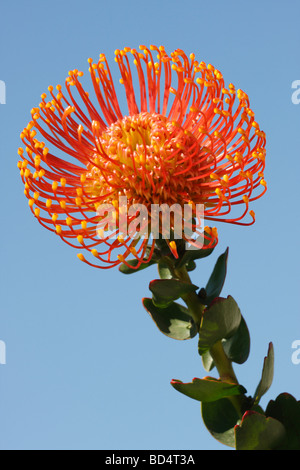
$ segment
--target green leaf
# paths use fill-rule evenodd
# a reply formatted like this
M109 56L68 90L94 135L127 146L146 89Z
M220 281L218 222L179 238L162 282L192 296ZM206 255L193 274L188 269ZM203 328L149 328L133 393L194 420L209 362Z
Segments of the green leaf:
M187 308L175 302L164 308L157 307L150 298L143 298L143 305L150 315L158 328L162 333L171 338L179 340L184 340L193 338L197 333L197 327L189 313Z
M161 307L165 307L175 300L189 293L197 290L199 288L197 286L187 283L177 279L161 279L157 280L154 280L150 282L149 288L153 295L153 302L156 306Z
M169 265L162 259L158 262L158 271L161 279L172 279L173 275L172 276L172 271Z
M206 371L209 372L215 367L214 362L210 353L209 350L208 350L203 353L202 353L201 357L203 366Z
M229 359L233 362L239 364L243 364L248 359L250 351L250 336L248 327L242 315L240 324L237 330L234 335L227 339L223 341L223 347L226 354Z
M244 415L240 424L235 428L236 442L236 450L276 450L280 444L284 439L286 435L285 426L277 420L252 411L247 411Z
M194 260L191 260L186 264L186 268L188 272L194 271L195 270L197 266Z
M180 258L180 260L185 251L185 247L186 243L183 239L176 239L174 238L174 234L171 229L170 237L168 241L163 237L161 235L161 238L155 240L156 246L159 250L161 256L165 256L170 257L171 261L175 261L175 259L170 249L169 244L170 241L175 241L176 243L177 251Z
M220 298L204 311L200 326L198 349L200 356L207 351L218 341L229 338L236 332L240 325L241 319L241 312L235 300L229 295L226 300Z
M219 257L216 263L213 271L205 288L206 296L204 301L205 305L209 305L215 298L219 296L222 290L225 281L227 270L227 265L229 248L227 248L225 252Z
M274 418L281 422L285 426L286 432L286 438L284 442L280 445L279 450L300 450L300 401L298 401L291 395L287 393L282 393L274 400L276 401L271 400L268 404L266 410L266 416Z
M241 321L239 326L236 332L228 339L222 339L223 348L229 360L238 364L242 364L248 359L250 351L250 335L245 321L243 317L241 317ZM205 370L209 371L213 369L214 363L209 351L202 354L202 362Z
M185 251L182 257L180 257L176 265L176 268L179 268L189 264L192 261L204 258L209 256L214 250L215 246L211 248L193 249L189 249ZM204 239L204 246L207 246L210 242L210 240L208 240Z
M155 241L156 245L163 256L167 256L171 254L169 246L167 242L164 238L161 237Z
M231 447L235 447L235 441L234 428L239 421L239 415L229 398L224 398L213 402L201 402L201 408L202 418L206 427L213 437L223 444Z
M132 268L129 267L125 264L124 263L119 266L119 271L124 274L132 274L140 271L145 269L154 264L156 264L156 261L152 259L147 263L143 263L137 268L134 267L137 266L139 262L139 260L135 259L131 259L133 260L128 260L127 262Z
M221 380L210 377L206 377L202 379L195 378L189 383L184 383L178 380L172 380L171 385L178 391L188 396L189 397L202 402L210 402L218 400L225 397L243 394L247 391L241 385L226 383L221 381Z
M273 381L274 371L274 351L273 344L269 343L268 353L264 360L263 368L262 373L261 379L256 389L254 396L254 400L255 404L259 403L260 399L269 389Z

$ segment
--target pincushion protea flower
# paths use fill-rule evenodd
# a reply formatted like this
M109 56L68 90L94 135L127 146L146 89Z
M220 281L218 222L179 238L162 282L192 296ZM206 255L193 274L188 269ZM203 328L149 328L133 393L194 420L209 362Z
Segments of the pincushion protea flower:
M32 119L20 135L27 150L19 149L20 160L18 164L31 210L41 224L71 246L88 250L97 260L97 264L90 262L80 253L78 257L92 266L111 267L125 261L130 253L139 260L137 266L151 259L155 244L149 228L143 238L138 236L138 231L123 236L119 224L121 213L119 197L127 197L128 205L143 204L150 213L150 204L189 204L194 209L197 204L204 204L206 221L219 221L247 225L254 223L254 212L249 210L249 203L258 198L267 190L263 173L265 165L265 135L254 118L247 94L230 84L226 88L221 72L211 65L196 61L194 53L188 57L180 48L168 55L163 48L140 46L139 50L125 48L114 52L121 76L120 82L125 88L128 110L125 115L121 112L112 76L105 55L101 54L97 64L89 59L89 70L96 98L94 105L81 83L82 72L71 70L65 82L66 92L57 84L57 95L52 86L48 88L50 97L43 93L39 106L31 110ZM103 214L99 216L98 209L103 203L115 207L115 231L108 228ZM207 248L217 243L217 230L206 227ZM168 241L171 250L176 257L176 243ZM242 205L241 213L233 215L233 207ZM249 212L250 222L242 221ZM129 64L132 54L134 67ZM197 221L193 226L197 230Z

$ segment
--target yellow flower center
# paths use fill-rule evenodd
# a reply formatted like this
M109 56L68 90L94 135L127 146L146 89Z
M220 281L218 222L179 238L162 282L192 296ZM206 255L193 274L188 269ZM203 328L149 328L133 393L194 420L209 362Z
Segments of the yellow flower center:
M125 117L114 123L100 135L96 137L96 151L86 173L86 193L95 198L103 198L107 202L115 201L119 196L126 196L131 203L150 204L162 204L185 203L190 199L191 185L188 181L188 177L192 175L191 168L195 173L195 157L199 152L199 145L195 137L189 132L180 127L176 122L171 122L164 116L153 113L144 112L137 115Z

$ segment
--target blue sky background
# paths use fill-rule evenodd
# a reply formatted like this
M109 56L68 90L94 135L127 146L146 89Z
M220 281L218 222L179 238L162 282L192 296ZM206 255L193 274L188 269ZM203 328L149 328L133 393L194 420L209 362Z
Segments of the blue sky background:
M186 381L207 375L197 353L197 339L180 343L159 333L141 304L142 297L149 296L148 283L157 276L155 267L132 276L123 276L117 269L105 271L93 269L78 261L76 252L40 226L30 213L17 167L20 132L30 119L30 111L50 84L62 83L70 68L88 71L87 57L96 59L102 51L113 64L114 49L142 44L164 45L168 52L181 48L221 70L227 84L231 82L248 93L257 120L267 135L266 196L254 204L257 222L249 228L218 224L220 242L212 256L200 262L192 275L193 283L204 286L218 256L230 247L228 275L222 295L232 295L238 303L250 329L252 344L250 357L244 365L234 367L240 381L252 395L259 380L269 341L273 341L275 349L275 376L272 388L262 400L262 406L285 390L299 399L300 366L292 363L292 342L300 338L299 303L299 191L300 105L291 104L292 82L300 79L299 44L300 1L191 1L165 0L146 2L55 0L51 2L12 0L1 4L1 45L0 78L6 82L6 105L0 105L1 203L1 285L0 339L6 343L7 363L0 366L0 449L224 449L208 433L201 420L199 403L176 392L169 383L174 378Z

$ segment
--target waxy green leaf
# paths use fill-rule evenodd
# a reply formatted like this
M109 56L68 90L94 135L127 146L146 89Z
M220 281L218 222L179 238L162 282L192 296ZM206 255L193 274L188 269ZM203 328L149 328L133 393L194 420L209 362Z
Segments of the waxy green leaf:
M177 279L159 279L151 281L149 288L153 295L153 302L156 306L161 307L165 307L175 300L176 300L183 296L196 291L198 287L189 283L187 283Z
M205 292L205 296L201 292L201 300L205 305L209 305L215 298L219 296L223 288L226 276L227 271L227 267L228 255L229 249L227 248L225 252L219 257L216 263L213 271L203 292Z
M119 267L119 271L124 274L132 274L138 272L147 268L153 265L153 264L157 264L155 260L150 260L150 262L146 263L142 263L137 269L136 266L138 265L139 261L140 260L134 259L130 260L128 260L127 263L133 267L128 267L126 264L122 263Z
M191 262L200 259L208 257L214 250L215 246L211 248L205 248L210 242L210 240L208 240L204 239L204 248L200 249L189 249L184 252L183 256L181 256L178 260L176 264L176 268L178 268L182 267L186 265L189 266Z
M254 396L254 400L255 404L259 403L260 399L269 389L273 381L274 371L274 351L273 344L269 343L268 353L264 360L263 368L262 373L261 379L256 389Z
M277 450L300 450L300 401L298 401L291 395L287 393L281 393L275 400L271 400L268 404L266 410L266 416L271 417L281 422L285 426L286 432L286 438L281 444Z
M184 383L178 380L172 380L171 385L178 391L188 396L189 397L202 402L210 402L218 400L225 397L243 394L247 391L240 385L227 383L215 378L209 377L202 378L204 379L195 378L189 383Z
M201 402L201 412L203 421L206 427L213 437L221 443L230 447L235 447L235 441L234 428L240 419L239 415L235 407L229 398L223 398L213 402Z
M175 262L176 261L170 249L169 242L171 241L175 241L179 258L181 259L185 251L185 247L186 243L183 239L176 239L174 238L174 234L171 229L171 231L169 241L162 237L156 240L155 242L158 249L161 255L161 258L165 256L170 257L171 260Z
M276 450L280 445L286 436L286 432L285 428L281 422L273 418L265 416L259 413L252 411L248 411L244 415L240 424L235 428L236 444L236 450Z
M188 309L181 305L174 302L164 308L157 307L150 298L143 298L143 304L158 328L162 333L171 338L178 340L184 340L193 338L197 333L197 327L189 313Z
M239 326L236 332L228 339L223 339L222 343L224 351L229 360L238 364L242 364L248 359L250 351L250 336L248 328L245 321L243 317L241 317L241 321ZM208 350L202 354L202 362L205 370L210 371L213 369L214 365L213 360Z
M230 295L225 299L218 299L209 307L205 310L200 324L198 350L200 355L201 355L210 349L218 341L229 338L234 335L239 328L242 316L239 308L235 300Z
M207 350L201 354L202 363L204 368L207 372L209 372L215 367L214 362L210 353L209 350Z
M163 259L161 259L158 263L158 269L159 275L161 279L172 279L173 277L173 270L169 264Z
M240 324L236 332L230 338L223 340L223 347L226 354L229 359L233 362L239 364L243 364L248 359L250 351L250 336L248 327L242 315Z

